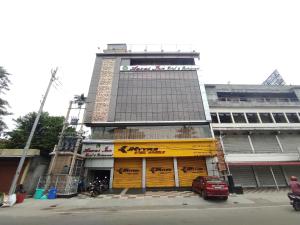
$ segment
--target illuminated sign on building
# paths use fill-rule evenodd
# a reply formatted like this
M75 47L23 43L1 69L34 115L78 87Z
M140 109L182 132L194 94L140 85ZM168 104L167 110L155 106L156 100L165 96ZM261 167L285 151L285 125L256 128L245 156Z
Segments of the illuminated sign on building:
M87 157L112 157L113 155L114 146L111 144L84 144L82 148L82 153Z
M136 65L134 66L120 66L120 71L127 72L131 72L148 71L189 71L198 70L199 68L199 66L193 65Z

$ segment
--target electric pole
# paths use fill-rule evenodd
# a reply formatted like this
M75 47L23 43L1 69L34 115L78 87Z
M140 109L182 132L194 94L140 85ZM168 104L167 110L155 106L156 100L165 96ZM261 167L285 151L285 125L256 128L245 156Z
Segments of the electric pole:
M15 191L17 182L22 169L24 163L26 158L27 153L30 147L33 136L40 118L41 114L51 86L53 82L54 80L55 82L56 76L57 68L53 70L51 70L51 78L44 96L42 101L36 118L35 119L34 123L29 136L27 140L26 144L23 150L22 156L18 165L14 178L9 191L9 195L12 195Z

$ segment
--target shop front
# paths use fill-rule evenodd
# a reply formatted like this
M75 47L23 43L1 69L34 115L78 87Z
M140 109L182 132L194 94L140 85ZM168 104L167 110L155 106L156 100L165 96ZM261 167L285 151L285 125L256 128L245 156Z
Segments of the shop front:
M104 179L109 179L109 185L111 189L112 187L113 176L114 172L113 169L114 165L114 161L113 154L114 148L113 144L109 143L105 143L89 142L88 141L83 143L82 152L82 153L85 157L85 162L84 166L85 168L84 175L86 183L92 182L93 180L97 178L101 180Z
M137 140L115 141L114 146L114 173L113 188L144 188L167 187L191 187L193 179L199 176L208 174L208 168L206 164L208 158L213 158L216 154L216 143L214 139L194 139L190 140Z

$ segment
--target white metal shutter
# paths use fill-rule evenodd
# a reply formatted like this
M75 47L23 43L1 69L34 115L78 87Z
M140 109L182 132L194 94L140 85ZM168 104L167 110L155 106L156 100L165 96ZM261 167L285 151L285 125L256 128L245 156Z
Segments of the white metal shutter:
M287 184L282 170L281 166L272 166L272 168L276 181L278 186L284 187L288 185Z
M287 174L287 178L289 181L291 176L295 176L298 177L299 181L300 179L300 166L284 166L283 168L285 172L286 176Z
M236 154L243 153L252 153L252 151L250 143L247 135L226 135L223 137L223 141L225 152L228 153L238 153Z
M271 172L269 166L255 166L254 169L256 173L259 183L260 187L272 187L276 186L276 185Z
M275 136L276 135L260 134L254 134L250 136L252 141L253 146L255 151L255 153L281 153L280 147Z
M235 185L241 185L244 187L257 187L257 186L254 174L251 166L238 166L240 167L235 166L231 166L230 169L231 174L232 174Z

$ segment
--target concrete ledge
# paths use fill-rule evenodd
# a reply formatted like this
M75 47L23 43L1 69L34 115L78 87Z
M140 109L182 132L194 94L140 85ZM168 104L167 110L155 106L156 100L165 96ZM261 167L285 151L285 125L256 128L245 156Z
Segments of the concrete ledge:
M23 151L23 149L0 149L0 158L3 157L22 157ZM40 150L36 149L29 149L26 155L26 157L30 157L39 156L40 154Z

